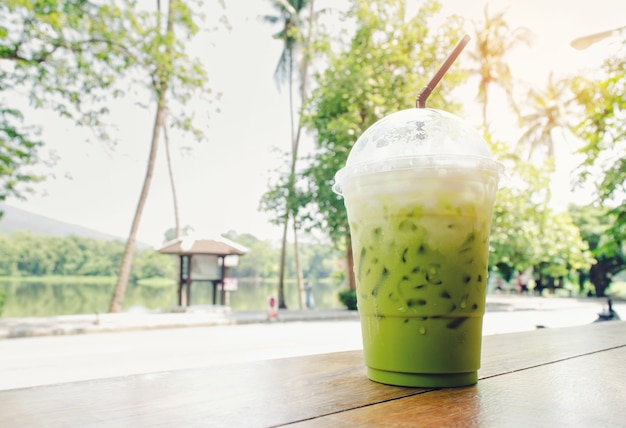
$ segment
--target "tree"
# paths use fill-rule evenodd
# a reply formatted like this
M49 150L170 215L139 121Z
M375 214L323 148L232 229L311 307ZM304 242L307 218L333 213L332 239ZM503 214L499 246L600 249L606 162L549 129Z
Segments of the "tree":
M440 5L432 1L424 3L414 16L407 16L404 1L360 1L355 1L347 16L354 17L356 29L347 47L339 42L340 51L328 51L328 67L318 78L318 86L313 92L308 109L307 126L315 135L317 149L304 173L307 183L307 194L304 200L309 202L308 211L311 215L306 227L319 229L329 234L336 247L346 250L348 287L355 288L349 230L343 200L331 190L335 173L344 166L350 149L359 135L375 122L388 114L414 106L415 98L461 37L458 30L462 26L453 18L449 18L439 31L433 32L428 28L429 20L440 10ZM450 101L450 92L464 77L455 65L428 101L431 106L454 112L460 107Z
M550 72L546 89L542 91L530 89L526 98L527 111L519 117L520 124L525 130L517 142L516 151L521 154L525 152L527 160L542 163L547 167L550 175L554 175L557 171L556 164L561 161L555 158L555 134L560 131L561 135L565 142L572 136L571 132L574 127L573 123L575 115L576 104L570 89L570 82L565 79L555 81L552 73ZM546 185L544 205L548 205L551 198L550 186ZM540 157L532 156L539 151L541 152Z
M487 133L489 124L488 115L489 89L493 85L500 86L505 92L509 102L517 114L518 108L513 96L513 80L511 70L504 58L507 52L521 43L531 44L531 34L528 29L522 28L511 29L504 18L505 11L501 11L493 15L489 15L488 6L484 6L484 22L475 23L475 42L476 50L467 53L477 66L469 71L479 77L477 98L482 107L482 122L483 128Z
M164 238L163 242L168 242L174 240L178 238L192 235L194 231L193 227L187 224L178 231L176 227L167 229L164 234Z
M22 197L24 192L29 190L28 183L39 181L41 177L24 171L37 161L37 151L42 143L26 134L25 130L19 130L19 124L24 118L22 113L18 110L0 106L0 202L11 196ZM4 213L0 211L0 219Z
M548 209L541 224L540 233L537 240L537 253L534 268L536 279L539 284L539 292L545 284L551 290L562 285L563 278L571 273L583 270L587 270L595 263L587 243L582 238L579 230L567 212L555 213Z
M166 154L167 165L168 169L168 173L172 195L172 199L175 222L174 232L175 238L179 238L182 234L180 223L178 201L175 181L173 168L171 158L171 150L168 127L165 119L162 125L162 129Z
M581 168L580 183L593 177L597 190L598 200L602 206L612 207L610 211L616 222L606 231L612 238L612 243L606 243L617 248L626 241L626 158L624 154L626 150L626 78L626 37L622 31L621 45L612 57L606 59L596 76L579 76L573 79L572 86L578 102L584 109L583 118L576 128L576 132L586 143L580 151L586 158Z
M623 243L616 243L610 233L611 228L615 221L615 215L611 214L609 209L595 206L580 206L570 205L569 211L583 238L587 243L596 261L589 269L580 269L580 280L581 292L587 277L595 288L595 294L600 297L605 295L613 276L626 268L626 249Z
M549 176L547 170L543 167L534 165L511 153L507 144L491 140L487 133L487 140L495 157L507 167L508 183L498 190L491 226L489 265L491 270L495 270L507 281L511 279L516 271L524 271L536 264L538 247L538 238L541 234L541 224L544 217L543 212L545 208L540 202L543 198L539 196L547 187L549 183Z
M128 1L126 9L113 4L83 0L45 0L34 2L15 0L4 0L0 5L0 131L0 201L10 195L21 197L31 189L29 185L43 178L29 172L28 167L38 162L38 149L45 143L38 138L39 129L29 122L19 99L29 100L30 108L50 110L80 126L90 126L102 140L107 137L103 127L103 117L107 114L106 99L124 94L116 84L130 65L126 48L130 43L123 23L131 20L135 1Z
M288 175L285 182L278 185L286 190L285 195L281 194L281 189L270 190L263 198L261 204L265 210L276 210L276 196L280 195L284 205L282 213L276 221L283 224L283 233L281 247L278 293L278 308L286 308L284 293L284 281L288 225L291 217L293 223L294 245L299 295L300 309L304 308L304 290L300 262L300 253L298 243L298 211L299 205L295 196L296 190L296 167L302 128L302 111L307 99L308 70L310 61L309 45L313 29L314 11L314 0L275 0L271 2L279 15L264 15L265 21L274 24L279 23L282 28L272 37L283 42L283 49L274 76L279 85L287 81L289 95L291 134L291 149ZM299 61L298 75L300 83L299 99L300 105L297 122L294 117L295 107L293 86L294 80L294 69ZM304 21L301 15L308 5L308 20ZM305 26L307 34L304 36Z
M278 267L276 263L278 252L269 242L260 240L251 234L237 234L233 230L224 235L227 238L243 245L250 249L249 253L239 259L239 265L231 269L234 276L253 278L257 281L264 279L275 277L278 273Z
M581 269L588 269L593 260L586 243L581 237L579 231L567 213L555 213L546 206L545 202L548 192L551 170L550 165L536 165L510 152L506 143L493 142L488 138L494 157L506 165L507 176L506 185L498 190L491 227L489 270L496 270L506 280L510 280L517 271L525 271L533 269L537 275L549 281L557 280Z
M543 92L533 89L529 90L526 98L529 111L520 117L520 123L525 130L517 144L518 152L526 150L528 161L537 149L541 149L544 153L544 159L553 159L555 154L553 136L554 132L560 131L564 134L573 129L572 119L574 115L573 109L575 100L570 90L570 81L563 79L555 82L552 71L549 75L547 86Z
M543 92L532 89L528 92L527 112L522 114L513 96L514 84L511 71L504 59L507 52L522 43L531 44L531 33L525 28L511 29L505 20L503 11L490 16L485 5L484 22L475 24L476 50L469 53L477 65L471 72L479 76L478 99L482 106L482 116L484 133L496 157L507 165L510 183L499 191L494 210L491 232L490 268L496 268L505 279L510 279L515 272L538 266L538 273L551 278L564 276L567 272L590 265L591 257L577 230L567 215L554 213L546 207L550 198L549 187L550 174L554 171L553 146L553 134L557 129L568 130L572 103L565 95L568 88L566 80L556 82L550 74L547 89ZM527 151L526 161L511 152L506 145L491 141L488 116L489 90L492 85L499 85L506 94L509 102L525 130L518 144L518 153L525 147ZM538 167L529 162L532 154L537 148L545 148L547 155Z
M33 107L50 109L80 125L91 126L103 140L107 135L101 117L107 113L106 100L123 94L120 83L132 68L146 71L148 84L157 106L149 160L143 187L131 228L110 308L111 312L120 310L132 263L136 233L151 182L159 134L166 112L166 93L174 100L186 101L194 90L205 91L205 72L198 62L192 60L186 55L181 41L174 33L175 26L186 35L182 38L193 36L198 30L192 11L181 0L172 0L169 4L165 26L161 28L160 11L155 14L139 10L136 1L123 2L123 6L82 0L47 0L36 2L8 0L0 4L0 60L3 68L0 74L0 86L4 91L0 106L0 123L3 127L0 133L0 169L1 199L8 194L20 195L19 182L35 180L33 176L23 172L23 168L36 161L36 152L41 143L33 137L33 131L19 123L23 115L19 109L5 107L9 94L25 92ZM200 136L187 115L181 112L171 115L175 126Z
M131 269L137 232L151 185L160 134L168 112L168 99L184 103L195 93L209 92L206 86L206 72L200 63L191 59L185 52L182 41L193 37L198 31L194 12L181 0L169 0L164 28L161 28L161 7L157 7L155 24L151 13L138 13L137 18L130 22L132 28L139 37L134 46L134 59L144 72L148 72L148 87L156 102L156 109L147 168L141 192L135 212L109 309L110 312L120 312ZM181 111L174 122L181 129L192 132L199 138L204 138L203 134L192 126L190 116Z

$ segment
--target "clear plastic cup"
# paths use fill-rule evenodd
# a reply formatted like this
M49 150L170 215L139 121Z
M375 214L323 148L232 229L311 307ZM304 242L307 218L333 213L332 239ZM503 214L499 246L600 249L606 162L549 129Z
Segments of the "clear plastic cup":
M495 196L504 167L493 159L486 143L476 130L454 115L434 109L416 108L393 113L377 122L364 132L352 148L345 167L336 173L334 190L344 197L350 226L358 302L367 372L370 379L386 384L420 387L448 387L475 384L479 367L488 267L489 232Z

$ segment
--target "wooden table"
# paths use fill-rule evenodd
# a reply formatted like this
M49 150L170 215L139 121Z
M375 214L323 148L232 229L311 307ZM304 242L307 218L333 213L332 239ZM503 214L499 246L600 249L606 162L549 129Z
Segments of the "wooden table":
M479 383L475 386L440 390L385 386L366 379L361 351L345 352L122 377L4 391L0 392L0 427L89 427L94 426L131 427L259 427L287 425L301 427L327 426L342 427L414 426L559 427L609 427L626 426L626 321L613 321L571 328L553 329L485 337Z

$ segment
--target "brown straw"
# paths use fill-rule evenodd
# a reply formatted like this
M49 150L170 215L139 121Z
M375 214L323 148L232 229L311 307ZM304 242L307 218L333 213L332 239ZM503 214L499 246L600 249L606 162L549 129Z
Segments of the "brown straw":
M466 34L458 43L454 49L425 87L421 90L416 99L416 108L425 108L426 101L443 76L445 75L450 67L470 40L470 36Z

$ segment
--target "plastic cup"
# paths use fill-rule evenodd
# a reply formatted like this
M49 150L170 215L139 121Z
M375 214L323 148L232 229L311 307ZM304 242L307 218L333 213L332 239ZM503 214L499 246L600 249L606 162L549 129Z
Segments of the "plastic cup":
M476 384L479 369L488 267L489 232L495 196L504 167L493 159L484 140L474 129L457 117L442 111L425 108L402 110L385 117L366 130L352 148L345 167L336 174L334 190L344 197L350 226L358 307L361 323L367 376L372 380L387 384L416 387L449 387Z

